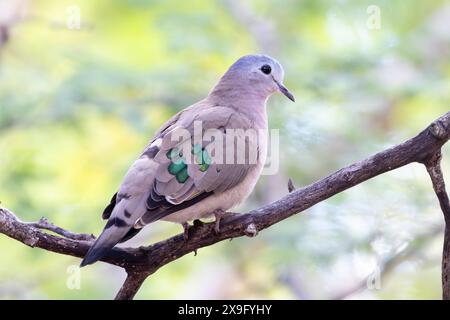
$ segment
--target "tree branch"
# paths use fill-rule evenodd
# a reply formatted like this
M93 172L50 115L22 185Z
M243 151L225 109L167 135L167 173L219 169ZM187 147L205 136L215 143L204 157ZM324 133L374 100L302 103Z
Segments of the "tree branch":
M196 224L188 229L189 238L186 242L181 234L146 247L134 248L115 248L101 260L123 268L128 272L128 277L116 298L121 299L131 299L137 291L144 280L163 266L191 252L224 240L244 236L254 236L259 232L336 194L383 173L390 171L414 162L426 163L441 151L441 147L450 139L450 111L433 123L415 137L400 144L376 154L366 159L341 169L323 179L302 188L294 190L283 198L272 203L244 214L226 216L221 221L221 232L217 234L214 230L214 223L206 223ZM71 239L46 233L34 225L21 222L8 210L0 207L0 232L29 246L78 257L83 257L91 245L91 241ZM446 257L450 256L448 244L444 249ZM448 201L443 203L448 206ZM448 262L445 267L450 267Z
M34 222L26 223L33 227L40 229L44 229L53 232L66 238L68 238L74 240L84 240L88 241L91 240L95 240L95 236L91 234L80 234L69 231L55 225L53 223L49 222L47 218L43 217L37 222Z
M144 272L129 272L125 281L115 298L115 300L129 300L133 299L135 295L140 288L141 286L148 276L148 274Z
M445 224L444 239L442 265L442 278L443 300L450 300L450 203L448 195L446 191L444 179L440 164L441 158L442 158L440 149L424 163L430 176L435 193L439 201L440 206L444 216Z

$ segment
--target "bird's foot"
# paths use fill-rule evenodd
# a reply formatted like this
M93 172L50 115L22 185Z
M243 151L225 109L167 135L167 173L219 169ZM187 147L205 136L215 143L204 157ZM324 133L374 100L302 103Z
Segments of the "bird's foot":
M188 241L189 237L189 228L190 226L188 222L184 222L183 224L182 222L183 230L184 230L183 233L183 237L184 241Z
M215 225L214 230L216 234L219 234L220 232L220 222L224 216L225 217L227 214L228 213L222 210L218 209L219 210L215 210L213 213L215 217Z

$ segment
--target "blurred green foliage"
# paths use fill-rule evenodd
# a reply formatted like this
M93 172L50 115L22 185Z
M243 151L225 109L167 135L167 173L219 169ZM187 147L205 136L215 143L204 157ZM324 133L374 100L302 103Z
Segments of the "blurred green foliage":
M282 149L280 170L276 176L263 176L251 197L239 210L254 208L278 198L287 192L287 179L291 176L297 186L305 185L342 167L412 136L450 108L450 7L446 1L314 1L208 1L80 0L74 1L20 0L25 10L10 25L9 39L0 49L0 201L24 220L33 221L45 216L58 225L74 231L98 233L104 225L99 215L119 184L130 163L135 159L157 128L175 112L204 97L228 66L241 55L256 52L269 53L281 61L286 71L286 84L295 94L298 103L293 104L278 96L272 97L268 106L271 128L280 128ZM376 178L341 194L263 232L256 239L237 239L200 250L198 256L189 255L164 267L148 280L137 295L138 299L191 298L361 298L388 299L403 298L432 299L440 297L440 268L441 233L434 231L443 221L426 174L420 165L412 165ZM1 235L0 298L38 298L51 299L112 298L126 275L120 269L101 263L82 269L79 289L70 288L70 266L79 264L78 259L29 248ZM158 221L128 245L139 245L160 240L181 231L180 226ZM395 261L395 266L381 273L380 289L353 288L386 261ZM381 29L369 29L366 24L369 5L377 5L381 11ZM72 30L66 27L73 4L81 9L81 30ZM450 176L450 153L447 145L444 151L444 172ZM410 255L401 255L412 248Z

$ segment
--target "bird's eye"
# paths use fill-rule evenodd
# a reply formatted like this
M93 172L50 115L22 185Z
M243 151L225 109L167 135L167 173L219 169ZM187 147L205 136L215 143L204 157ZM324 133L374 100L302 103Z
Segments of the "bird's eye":
M261 70L264 74L268 74L267 75L271 73L271 68L270 66L266 64L267 65L263 65L261 68Z

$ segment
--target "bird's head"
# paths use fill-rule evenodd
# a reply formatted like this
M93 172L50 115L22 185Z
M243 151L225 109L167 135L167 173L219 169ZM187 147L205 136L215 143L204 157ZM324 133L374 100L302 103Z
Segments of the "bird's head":
M280 63L272 57L265 55L246 55L237 60L228 70L221 79L217 87L222 93L227 90L238 92L241 94L258 95L262 96L265 98L278 91L294 102L295 99L291 92L283 85L284 71Z

